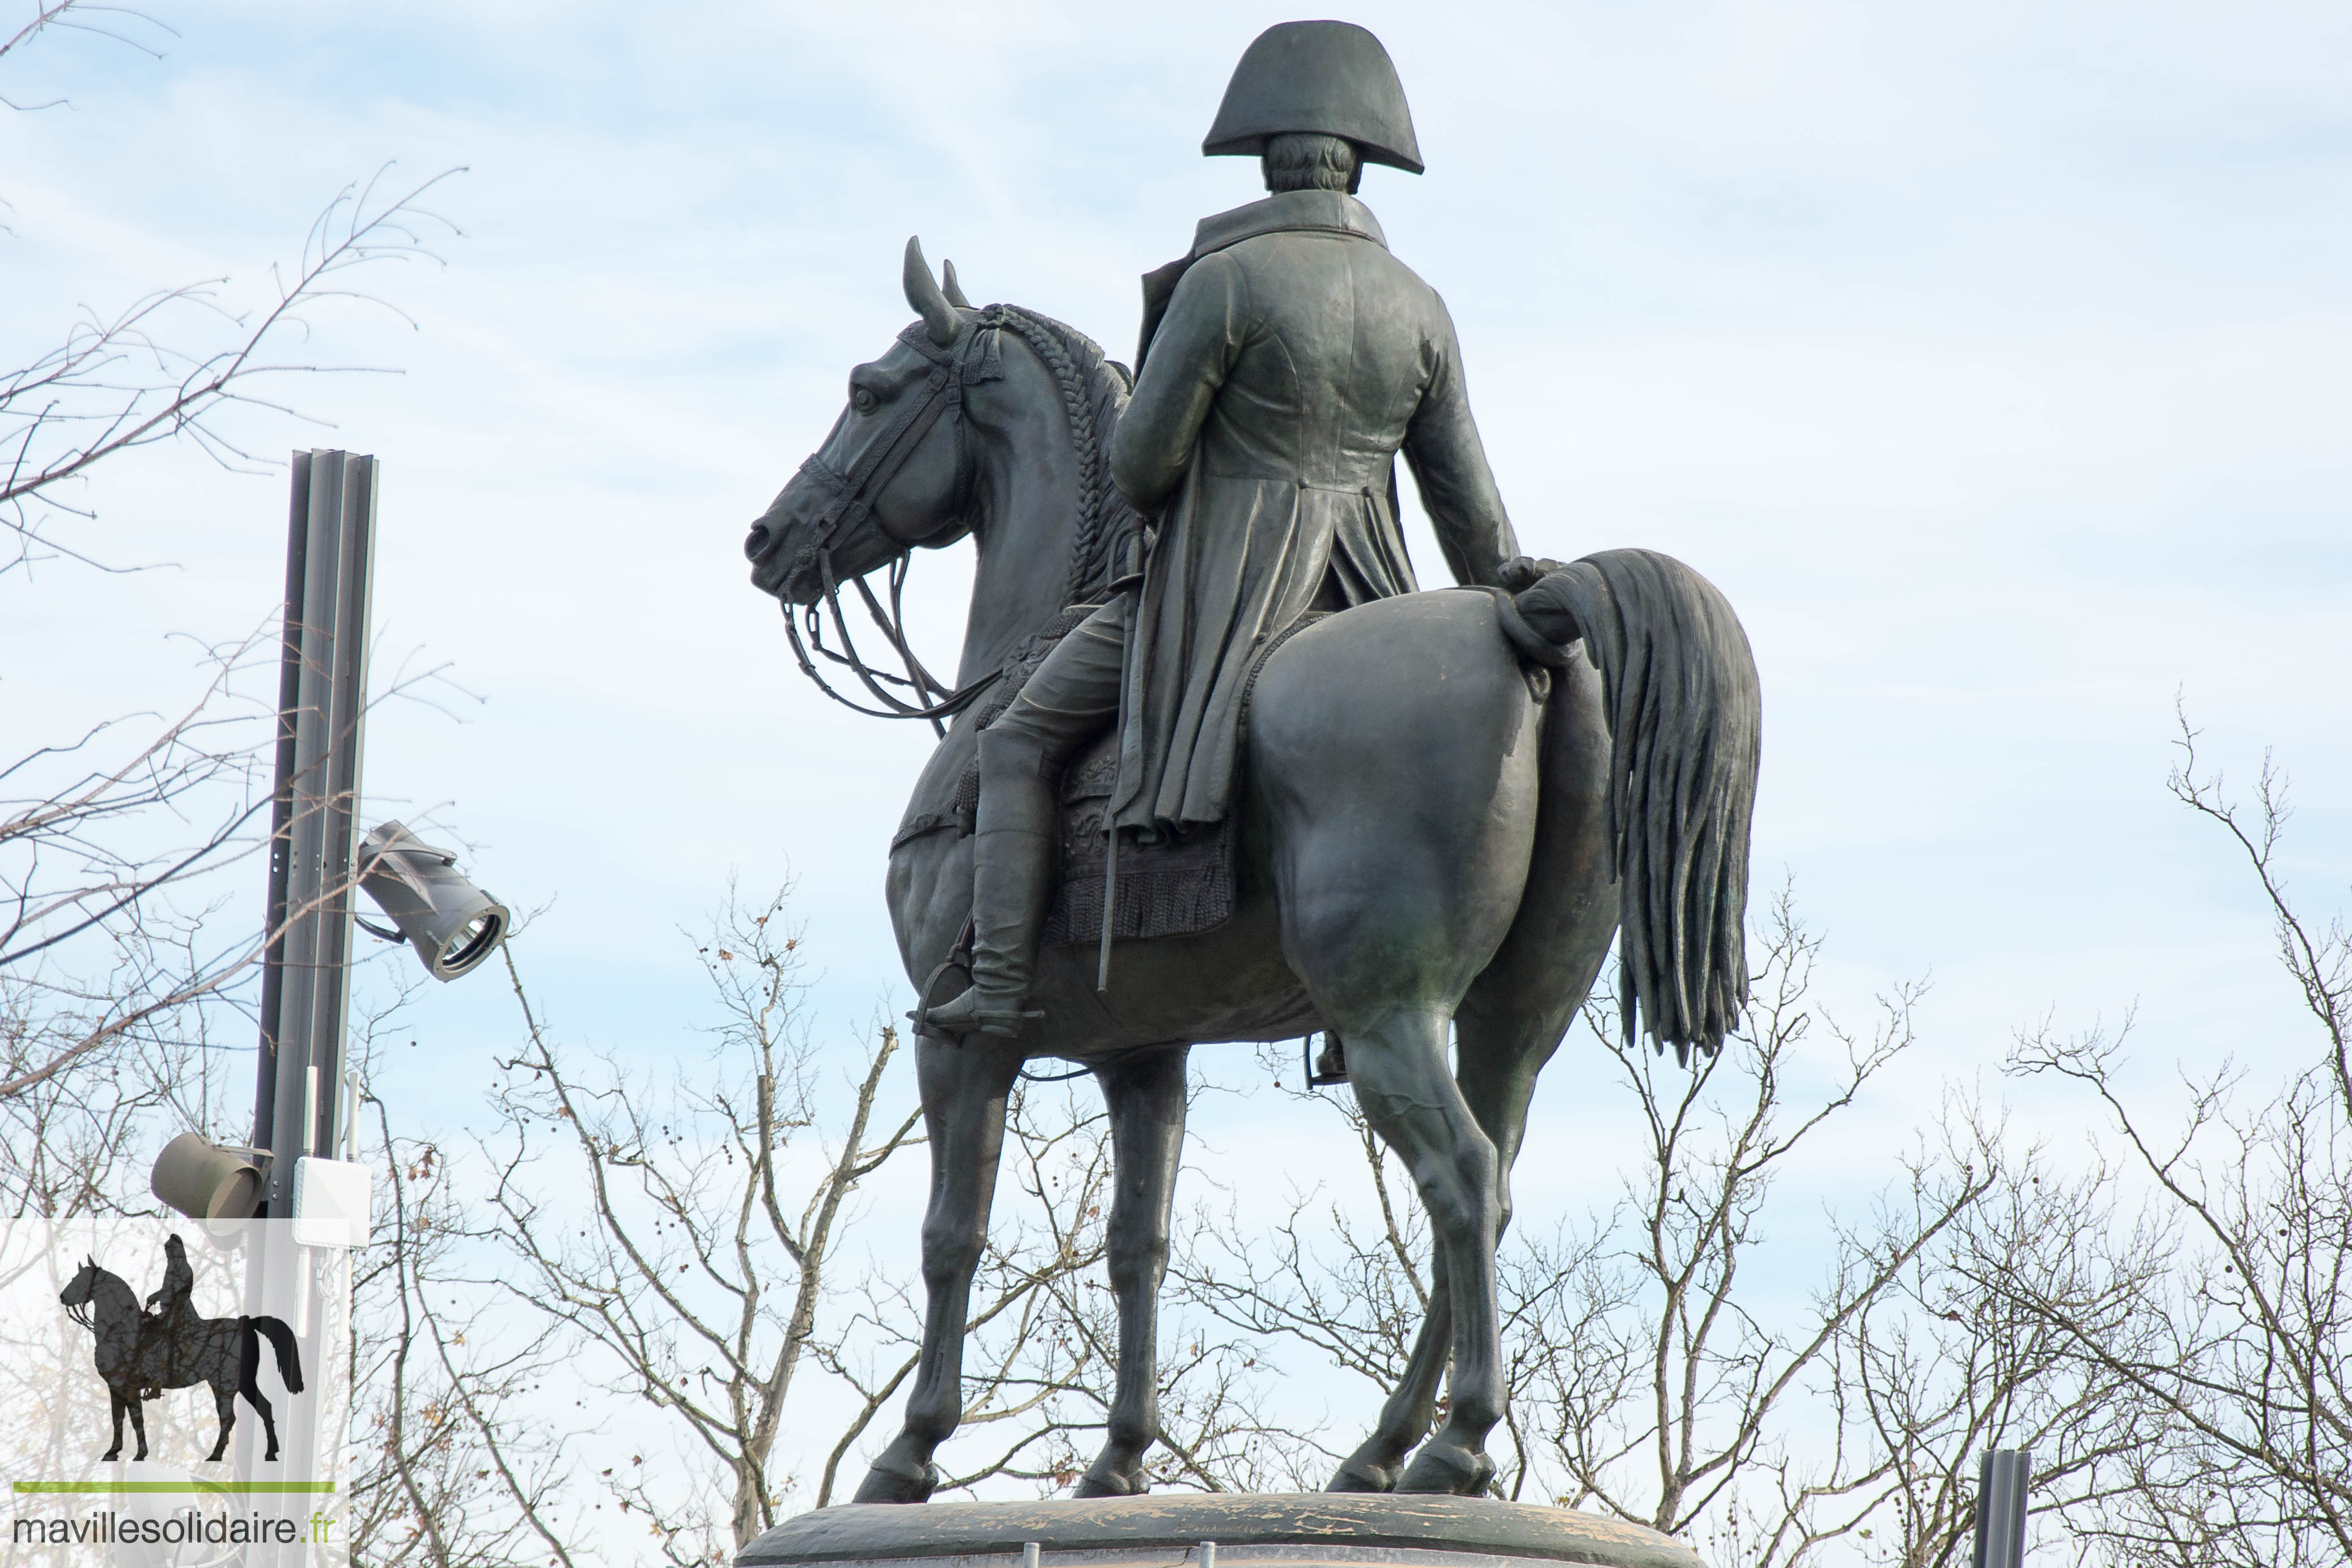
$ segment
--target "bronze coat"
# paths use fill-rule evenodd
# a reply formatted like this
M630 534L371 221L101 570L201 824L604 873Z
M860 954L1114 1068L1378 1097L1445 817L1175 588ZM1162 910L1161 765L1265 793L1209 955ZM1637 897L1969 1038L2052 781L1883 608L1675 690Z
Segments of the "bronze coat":
M1454 326L1438 294L1388 252L1379 224L1360 202L1334 191L1284 193L1202 222L1190 258L1147 279L1146 351L1132 396L1109 445L1112 475L1123 495L1159 524L1143 581L1126 674L1126 732L1114 809L1118 825L1150 829L1216 821L1225 811L1237 757L1243 693L1255 650L1318 603L1350 605L1417 589L1395 516L1394 457L1405 455L1456 580L1491 584L1517 547L1470 413ZM1150 317L1171 274L1181 274L1156 325Z

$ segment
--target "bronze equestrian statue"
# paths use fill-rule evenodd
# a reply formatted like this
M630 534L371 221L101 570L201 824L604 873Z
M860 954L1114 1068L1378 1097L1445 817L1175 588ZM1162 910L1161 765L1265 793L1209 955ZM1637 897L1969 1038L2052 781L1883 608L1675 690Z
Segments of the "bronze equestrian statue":
M1077 1488L1082 1496L1140 1492L1156 1429L1156 1327L1192 1044L1333 1035L1364 1113L1410 1172L1433 1219L1434 1291L1405 1378L1332 1488L1481 1493L1494 1473L1484 1441L1504 1412L1494 1261L1532 1090L1618 936L1622 1009L1663 1047L1717 1049L1747 997L1742 927L1760 716L1756 672L1738 621L1710 583L1664 555L1614 549L1568 565L1521 559L1471 420L1454 331L1438 296L1387 252L1376 220L1353 195L1365 162L1422 168L1395 68L1370 32L1328 21L1273 27L1244 55L1203 152L1260 154L1270 196L1202 223L1190 256L1150 277L1136 377L1073 329L1015 306L975 308L908 243L902 286L919 318L880 358L856 367L837 425L750 533L753 583L782 600L801 668L824 685L823 659L855 674L884 712L947 727L892 842L887 889L907 971L919 988L917 1061L934 1174L921 1244L928 1301L922 1354L900 1432L870 1469L859 1501L922 1501L940 1479L931 1456L960 1421L962 1332L996 1176L1008 1092L1031 1060L1059 1057L1093 1072L1106 1095L1118 1171L1107 1249L1120 1323L1119 1370L1103 1448ZM972 538L978 557L957 683L938 682L910 653L897 611L908 552ZM1462 591L1419 592L1397 528L1393 458L1406 457ZM842 587L853 586L905 666L900 677L867 666L849 645ZM1447 1420L1428 1434L1450 1360ZM864 579L887 572L888 608Z

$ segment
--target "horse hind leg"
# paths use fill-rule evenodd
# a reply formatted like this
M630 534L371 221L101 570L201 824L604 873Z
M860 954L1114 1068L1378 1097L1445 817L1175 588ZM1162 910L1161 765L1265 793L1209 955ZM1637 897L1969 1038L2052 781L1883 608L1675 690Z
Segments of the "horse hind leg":
M1344 1460L1325 1490L1335 1492L1387 1492L1395 1490L1403 1472L1405 1457L1427 1435L1434 1417L1437 1396L1449 1361L1454 1327L1450 1282L1443 1242L1433 1243L1431 1291L1428 1304L1409 1356L1405 1372L1384 1405L1373 1432Z
M932 1455L961 1421L961 1363L972 1281L982 1253L1004 1133L1007 1097L1023 1059L1015 1046L989 1047L981 1034L961 1048L924 1039L918 1047L918 1073L931 1162L930 1198L921 1234L922 1269L928 1293L923 1337L899 1434L873 1462L855 1498L856 1502L925 1502L940 1479Z
M1609 744L1598 674L1580 657L1557 674L1539 747L1540 789L1535 834L1524 891L1507 938L1470 987L1455 1014L1456 1081L1477 1122L1497 1146L1497 1243L1512 1218L1511 1174L1521 1148L1536 1082L1587 998L1616 930L1619 912L1606 829L1605 798ZM1379 1427L1342 1466L1331 1484L1333 1491L1393 1489L1406 1455L1430 1429L1451 1337L1451 1293L1441 1258L1436 1264L1431 1299L1403 1378L1383 1408Z
M237 1391L254 1409L264 1424L266 1444L265 1461L276 1461L279 1456L279 1443L275 1426L273 1406L259 1387L256 1379L248 1372Z
M1397 1480L1397 1490L1478 1495L1495 1474L1484 1443L1504 1409L1494 1260L1499 1206L1497 1153L1445 1070L1445 1019L1433 1013L1393 1014L1385 1029L1348 1029L1351 1078L1367 1117L1410 1170L1436 1232L1446 1239L1438 1249L1454 1311L1451 1313L1452 1397L1446 1423Z
M1512 1218L1511 1175L1523 1143L1537 1074L1554 1053L1575 1011L1580 1006L1608 947L1613 920L1569 947L1551 977L1540 986L1517 985L1501 958L1480 978L1456 1016L1457 1083L1480 1126L1496 1145L1497 1156L1496 1246ZM1389 1491L1396 1489L1406 1456L1429 1432L1448 1357L1453 1330L1452 1295L1442 1240L1433 1248L1433 1281L1429 1302L1401 1381L1384 1406L1377 1427L1340 1467L1328 1489L1334 1491Z
M1170 1250L1172 1205L1185 1122L1187 1045L1176 1044L1127 1057L1096 1070L1108 1109L1113 1144L1115 1193L1107 1229L1108 1269L1119 1315L1118 1367L1104 1447L1076 1490L1078 1497L1135 1496L1149 1490L1142 1458L1158 1435L1157 1311Z

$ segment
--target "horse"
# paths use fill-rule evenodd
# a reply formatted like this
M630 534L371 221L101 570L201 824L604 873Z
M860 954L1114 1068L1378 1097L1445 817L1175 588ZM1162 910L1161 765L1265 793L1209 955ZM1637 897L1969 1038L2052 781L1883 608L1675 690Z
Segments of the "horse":
M1168 1257L1191 1046L1335 1033L1362 1112L1409 1172L1433 1221L1434 1290L1404 1377L1330 1488L1481 1494L1495 1474L1484 1441L1505 1412L1495 1261L1534 1083L1588 995L1622 923L1618 994L1629 1039L1640 1016L1657 1048L1715 1050L1737 1021L1747 987L1742 928L1761 699L1747 638L1723 596L1687 566L1646 550L1612 550L1556 569L1523 592L1429 591L1364 603L1304 625L1262 657L1244 727L1233 914L1197 935L1042 949L1030 1002L1042 1014L1017 1038L917 1036L917 1071L932 1171L920 1255L928 1301L919 1360L898 1433L872 1463L856 1501L922 1502L940 1481L932 1455L961 1421L962 1336L998 1167L1009 1092L1033 1059L1058 1058L1091 1071L1105 1097L1117 1175L1106 1252L1119 1323L1118 1364L1102 1448L1076 1488L1082 1497L1144 1491L1144 1456L1157 1437L1156 1304ZM859 711L928 718L943 730L889 854L886 890L902 962L924 1005L944 998L971 906L971 842L941 809L975 755L981 696L1076 606L1098 599L1141 524L1109 486L1104 447L1132 383L1077 330L1017 306L971 307L949 264L938 280L910 239L901 285L920 319L849 377L850 397L829 435L755 523L744 545L754 587L780 600L802 672ZM930 676L908 644L898 596L910 553L971 538L977 561L955 688ZM884 676L848 646L841 588L854 584L908 672ZM835 691L803 638L859 676L879 708ZM864 579L887 570L888 612ZM1445 1422L1429 1433L1449 1364ZM847 651L825 645L824 612Z
M240 1394L264 1421L268 1460L277 1461L280 1451L272 1406L257 1382L263 1337L274 1347L279 1375L290 1394L304 1390L296 1338L288 1324L274 1316L241 1316L232 1319L193 1318L188 1327L175 1333L164 1317L142 1312L131 1287L89 1258L58 1298L75 1321L94 1331L94 1366L111 1394L112 1447L100 1458L111 1461L121 1456L123 1416L129 1414L137 1437L136 1460L148 1458L148 1440L141 1405L142 1390L211 1385L219 1419L219 1436L207 1461L222 1459L234 1421L234 1397Z

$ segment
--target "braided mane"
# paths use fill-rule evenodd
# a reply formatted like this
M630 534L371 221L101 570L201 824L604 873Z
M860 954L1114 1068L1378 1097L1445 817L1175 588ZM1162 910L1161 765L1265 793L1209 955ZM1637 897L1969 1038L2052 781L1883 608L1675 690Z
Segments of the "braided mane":
M1016 306L993 306L1004 328L1021 336L1056 381L1078 465L1078 517L1074 530L1067 602L1085 602L1108 585L1114 543L1144 521L1110 482L1106 447L1132 385L1127 368L1106 358L1100 346L1075 328Z

